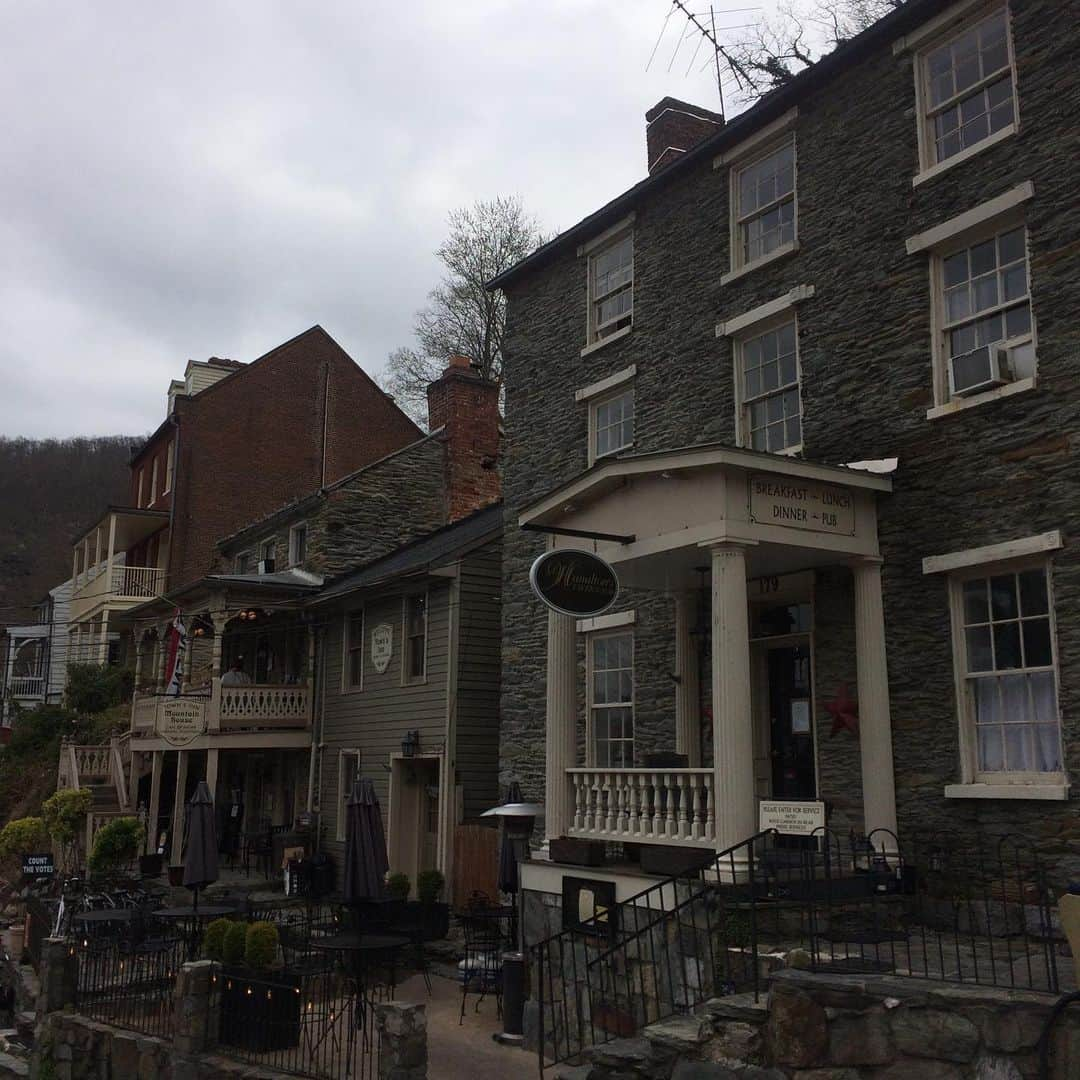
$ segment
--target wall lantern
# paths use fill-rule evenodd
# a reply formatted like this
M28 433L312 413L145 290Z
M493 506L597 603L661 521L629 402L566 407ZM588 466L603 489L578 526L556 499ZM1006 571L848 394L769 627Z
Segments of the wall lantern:
M406 758L412 758L416 756L420 746L420 738L418 730L408 731L401 743L402 756Z

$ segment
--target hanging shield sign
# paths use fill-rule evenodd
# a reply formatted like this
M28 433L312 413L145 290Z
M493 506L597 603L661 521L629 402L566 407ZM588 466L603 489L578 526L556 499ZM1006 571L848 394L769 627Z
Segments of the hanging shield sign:
M619 585L615 571L604 559L587 551L570 549L548 551L536 559L530 571L530 583L534 592L548 607L560 613L580 618L594 617L609 609L617 598Z

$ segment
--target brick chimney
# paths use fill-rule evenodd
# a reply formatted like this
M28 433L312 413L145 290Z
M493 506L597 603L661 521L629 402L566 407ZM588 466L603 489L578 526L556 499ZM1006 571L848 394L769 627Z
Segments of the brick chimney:
M721 114L666 96L646 112L648 171L650 175L662 168L705 139L716 133L724 125L724 118Z
M442 437L445 443L445 458L448 522L456 521L501 498L498 458L500 435L499 389L497 384L482 377L467 356L452 356L443 374L427 387L429 431L443 430Z

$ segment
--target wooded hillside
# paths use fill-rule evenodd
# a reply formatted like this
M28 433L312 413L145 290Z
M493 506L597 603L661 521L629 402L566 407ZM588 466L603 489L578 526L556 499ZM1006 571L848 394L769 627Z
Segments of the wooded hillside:
M37 440L0 438L0 627L27 621L32 607L48 590L71 576L72 540L78 530L89 525L106 504L128 502L128 462L131 446L141 441L139 437L114 436L108 437Z

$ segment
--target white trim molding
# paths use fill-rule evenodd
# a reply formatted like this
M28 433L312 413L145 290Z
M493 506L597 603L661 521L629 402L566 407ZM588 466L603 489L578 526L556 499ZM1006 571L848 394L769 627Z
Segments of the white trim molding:
M574 394L574 400L579 403L591 399L616 388L634 379L636 375L636 365L631 365L603 379L576 390Z
M795 287L781 296L758 306L729 320L716 324L716 337L733 336L754 325L765 322L792 307L799 302L812 298L816 292L814 286L803 284Z
M915 254L935 248L1006 213L1034 196L1034 185L1029 179L1001 195L918 234L907 238L905 244L908 255Z
M605 614L589 618L575 620L577 633L588 633L600 631L606 631L636 624L636 609L627 611Z
M799 251L800 246L799 241L795 240L752 262L744 264L736 268L723 273L720 278L720 285L726 285L761 267L768 265L782 258Z
M798 116L798 107L793 107L771 122L765 125L734 146L727 149L716 156L713 160L713 168L718 169L728 166L754 152L770 140L787 132L793 127Z
M1023 558L1063 548L1061 530L1052 530L1041 534L973 549L923 558L923 574L947 573L965 568Z
M972 12L982 7L993 7L984 0L961 0L936 16L928 20L907 34L896 39L892 45L892 54L898 56L913 50L949 30L953 24L962 21Z
M925 419L936 420L975 407L1035 389L1037 385L1036 375L995 387L990 390L970 396L953 398L927 410Z
M579 257L590 253L600 247L631 226L636 218L636 212L633 211L597 235L577 247L576 253Z
M633 329L632 325L627 325L602 338L583 347L580 352L580 356L583 357L595 352L607 345L619 340L629 335Z
M1048 782L1050 783L1019 783L1011 784L971 783L947 785L944 789L944 797L954 799L983 799L1064 801L1068 799L1070 787L1067 783Z
M941 161L927 167L916 174L912 179L912 186L917 187L924 182L934 178L950 168L997 144L1016 133L1018 129L1018 125L1014 122L976 143Z

